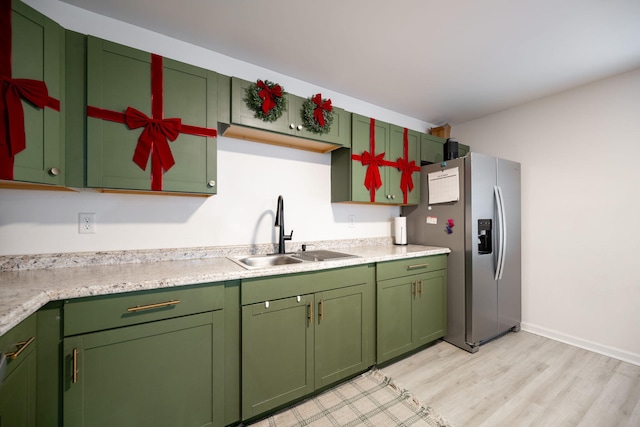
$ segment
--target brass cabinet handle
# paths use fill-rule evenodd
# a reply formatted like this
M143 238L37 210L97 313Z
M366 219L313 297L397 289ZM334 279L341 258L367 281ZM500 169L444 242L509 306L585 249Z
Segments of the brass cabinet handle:
M35 340L35 336L34 336L29 339L29 340L16 343L15 345L17 349L15 352L5 353L4 356L8 358L13 360L20 356L21 353Z
M323 301L322 299L319 303L318 313L319 317L319 320L323 320Z
M77 365L78 349L74 347L72 354L72 382L73 384L77 383L77 376L78 372Z
M313 305L314 304L310 303L308 305L309 310L308 311L308 317L309 323L312 323L313 321Z
M419 296L421 297L423 293L423 279L420 279L419 286Z
M171 300L173 301L169 301L160 303L151 304L142 306L131 307L126 310L129 312L135 312L152 309L170 306L176 305L180 303L180 300Z
M419 264L411 265L407 266L407 270L410 270L422 268L426 268L430 265L427 263L422 263L424 264Z
M416 296L416 290L417 284L414 280L411 285L412 285L412 297L415 298Z

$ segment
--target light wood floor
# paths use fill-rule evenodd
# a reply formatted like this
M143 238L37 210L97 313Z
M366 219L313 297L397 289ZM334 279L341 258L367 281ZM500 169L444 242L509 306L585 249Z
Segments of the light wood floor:
M640 426L640 367L526 332L510 333L484 345L474 355L445 342L440 342L407 358L380 369L384 374L391 377L400 387L408 390L423 403L433 408L447 420L458 427L582 426L587 427Z

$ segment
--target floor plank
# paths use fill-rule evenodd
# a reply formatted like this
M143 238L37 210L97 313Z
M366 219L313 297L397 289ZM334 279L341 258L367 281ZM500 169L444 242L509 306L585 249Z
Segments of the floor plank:
M408 390L424 403L432 407L457 427L537 426L590 426L640 427L640 367L523 331L503 336L482 346L477 353L472 354L442 341L420 352L381 369L384 374L390 376L400 387Z

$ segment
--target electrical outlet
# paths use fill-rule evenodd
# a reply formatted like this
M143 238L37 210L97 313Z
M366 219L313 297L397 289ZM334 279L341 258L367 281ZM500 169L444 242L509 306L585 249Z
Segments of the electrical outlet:
M79 220L78 224L79 228L78 230L80 234L95 234L96 230L95 213L79 213Z
M355 221L354 223L355 216L353 215L348 215L348 227L351 228L355 228Z

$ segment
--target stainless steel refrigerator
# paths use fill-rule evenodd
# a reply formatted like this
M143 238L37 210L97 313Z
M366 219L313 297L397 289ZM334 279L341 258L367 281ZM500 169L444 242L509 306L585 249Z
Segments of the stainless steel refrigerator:
M509 331L519 331L521 319L521 232L520 163L471 152L467 156L421 167L421 205L402 208L402 214L407 217L407 243L448 247L452 250L448 257L447 312L448 318L447 333L444 340L470 352L476 352L480 345Z

